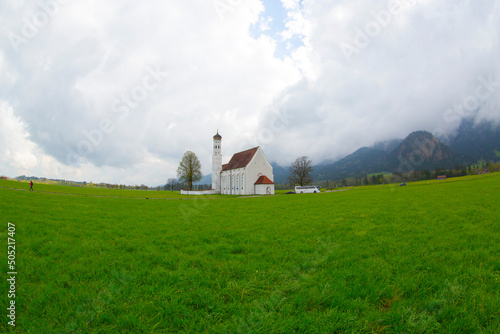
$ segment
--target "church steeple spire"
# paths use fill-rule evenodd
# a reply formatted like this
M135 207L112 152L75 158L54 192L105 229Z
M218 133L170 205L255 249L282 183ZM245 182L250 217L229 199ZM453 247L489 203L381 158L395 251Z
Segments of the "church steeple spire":
M219 135L218 130L217 128L217 133L218 134L214 135L213 139L215 140L218 139L216 140L220 140L223 138Z

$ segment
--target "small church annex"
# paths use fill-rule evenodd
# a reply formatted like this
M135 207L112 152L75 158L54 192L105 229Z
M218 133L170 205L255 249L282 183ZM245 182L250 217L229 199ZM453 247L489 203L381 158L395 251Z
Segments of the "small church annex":
M260 146L256 147L234 154L227 164L222 165L221 144L222 138L218 132L213 138L212 175L212 188L217 193L232 195L259 195L274 194L275 188L273 172L273 168L267 159Z

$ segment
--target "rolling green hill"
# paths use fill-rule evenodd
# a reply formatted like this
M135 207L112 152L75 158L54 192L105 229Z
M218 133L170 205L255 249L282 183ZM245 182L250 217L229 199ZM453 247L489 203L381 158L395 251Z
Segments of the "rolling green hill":
M354 188L330 193L239 198L227 196L188 198L176 194L146 201L141 191L108 191L58 186L35 187L34 192L16 188L11 182L0 180L2 271L1 283L3 319L0 323L0 332L37 333L328 333L446 333L477 332L494 333L500 331L500 249L499 174L436 181L411 183L404 187L389 185ZM16 265L16 332L6 323L9 284L6 279L8 222L15 225Z

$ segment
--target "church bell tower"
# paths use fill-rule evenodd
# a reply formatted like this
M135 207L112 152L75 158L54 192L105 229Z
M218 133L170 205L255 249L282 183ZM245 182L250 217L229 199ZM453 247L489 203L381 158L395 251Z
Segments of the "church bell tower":
M222 137L219 134L217 129L217 134L213 138L213 145L212 168L212 189L220 193L221 191L221 176L222 166L221 145L221 141Z

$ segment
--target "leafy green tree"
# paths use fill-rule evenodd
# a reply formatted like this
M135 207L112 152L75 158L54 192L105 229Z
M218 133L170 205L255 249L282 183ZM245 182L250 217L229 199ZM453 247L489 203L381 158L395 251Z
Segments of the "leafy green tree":
M313 179L311 175L312 171L312 162L307 156L303 156L297 158L294 163L291 164L290 171L290 179L291 183L296 184L303 186L311 183Z
M184 155L177 170L177 174L179 181L187 184L189 190L193 190L192 189L193 182L199 181L202 177L200 161L194 153L188 150Z

